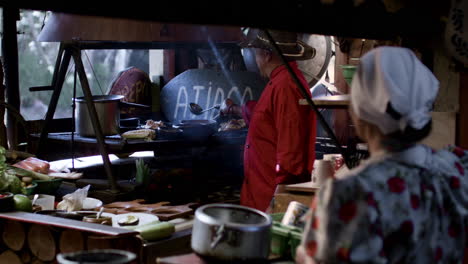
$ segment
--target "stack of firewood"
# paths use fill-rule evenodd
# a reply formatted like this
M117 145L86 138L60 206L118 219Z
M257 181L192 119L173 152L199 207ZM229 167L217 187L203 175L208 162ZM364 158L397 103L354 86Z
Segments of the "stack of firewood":
M122 237L106 236L69 229L58 228L50 226L37 224L31 224L15 221L5 221L0 224L2 228L1 232L0 255L0 263L16 264L27 263L39 264L42 263L55 263L57 253L66 253L84 250L103 249L120 249L130 251L138 254L141 248L141 240L135 237Z

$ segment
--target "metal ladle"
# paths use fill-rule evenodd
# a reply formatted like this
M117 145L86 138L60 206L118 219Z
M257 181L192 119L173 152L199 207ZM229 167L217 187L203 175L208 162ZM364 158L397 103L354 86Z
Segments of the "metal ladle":
M191 112L196 115L200 115L205 112L214 109L220 109L220 105L215 105L212 107L205 110L199 105L195 103L191 103L190 102L189 107L190 112Z

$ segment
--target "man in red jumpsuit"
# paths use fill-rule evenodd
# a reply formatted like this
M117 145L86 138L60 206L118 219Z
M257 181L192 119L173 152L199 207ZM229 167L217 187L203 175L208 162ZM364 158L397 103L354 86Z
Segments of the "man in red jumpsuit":
M264 211L268 210L274 195L279 185L297 183L310 181L315 157L316 117L310 106L299 105L299 100L303 98L301 92L278 56L274 51L263 31L252 31L256 33L249 32L247 41L240 46L255 48L255 56L261 75L268 77L269 81L257 102L249 101L242 107L228 104L224 112L238 113L242 111L242 115L249 125L249 129L244 151L244 180L241 192L241 204ZM313 48L297 40L297 34L290 32L269 31L304 87L308 88L308 84L295 61L313 58L315 52ZM310 91L307 89L310 97Z

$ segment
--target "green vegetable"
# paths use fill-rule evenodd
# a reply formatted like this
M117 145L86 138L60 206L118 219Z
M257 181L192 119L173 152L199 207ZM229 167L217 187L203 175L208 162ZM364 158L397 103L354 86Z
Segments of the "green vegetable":
M53 178L45 174L28 170L22 168L14 167L16 166L7 165L7 172L11 174L15 175L19 177L29 177L35 180L49 180L53 179Z
M143 225L136 226L138 225L130 226L121 226L121 227L131 230L135 230L136 228L140 228L145 226L154 225L160 223L160 221L159 220L155 220L155 221L150 222Z
M163 238L168 237L175 232L175 228L174 224L167 222L162 222L151 225L149 225L139 226L133 230L140 232L140 235L143 239L148 240L154 240Z
M138 159L135 161L136 167L136 176L135 178L137 183L142 184L148 184L149 179L150 175L150 170L148 166L144 163L143 159Z
M20 194L16 194L13 199L14 199L15 210L19 211L32 212L32 202L27 196Z
M26 192L25 188L21 185L21 180L17 177L6 172L4 174L8 183L9 187L9 192L13 193L14 194L25 194Z
M10 192L14 194L25 194L26 192L25 188L21 185L21 182L19 178L15 176L15 174L7 171L6 156L6 150L2 147L0 145L0 191L5 191Z

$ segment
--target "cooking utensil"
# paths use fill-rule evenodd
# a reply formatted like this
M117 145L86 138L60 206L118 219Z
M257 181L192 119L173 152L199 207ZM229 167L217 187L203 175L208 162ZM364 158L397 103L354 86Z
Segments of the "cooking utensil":
M99 211L96 216L96 219L99 219L102 214L104 210L104 207L101 207Z
M104 217L97 218L97 216L84 216L82 221L86 222L99 224L112 226L112 217Z
M267 258L269 254L270 244L270 229L272 222L270 216L258 210L243 206L230 204L208 204L197 209L195 213L195 218L192 233L191 245L193 250L200 255L207 257L225 261L259 260L263 260Z
M199 141L203 141L207 139L216 132L217 126L216 121L212 120L183 120L178 124L173 126L174 128L178 128L183 131L182 136L188 140Z
M39 197L39 194L35 194L33 200L32 201L32 205L35 205L36 202Z
M204 110L203 109L201 106L195 103L190 103L189 105L189 109L193 114L197 115L201 115L203 113L213 109L220 109L220 105L214 105L214 106Z
M120 101L125 97L121 95L100 95L98 96L93 96L93 102L95 106L100 125L104 136L119 134L120 116L120 107L129 107L150 108L150 106ZM91 122L85 98L83 97L78 97L73 100L76 102L75 117L76 115L75 123L76 131L80 136L89 137L94 137L95 135L93 126Z
M101 207L103 204L104 203L100 200L95 198L87 197L83 200L82 210L92 210Z

